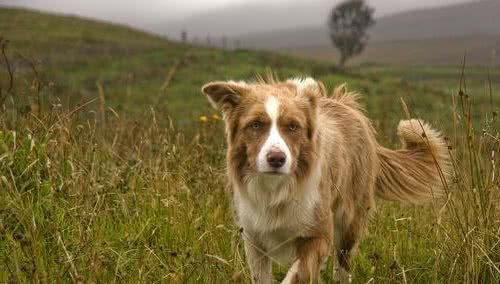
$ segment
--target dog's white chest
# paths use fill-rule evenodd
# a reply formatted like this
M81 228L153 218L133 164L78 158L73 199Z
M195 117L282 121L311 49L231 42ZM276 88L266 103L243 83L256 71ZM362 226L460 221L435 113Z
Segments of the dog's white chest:
M236 192L235 195L235 204L239 222L243 229L260 243L265 251L276 261L284 264L292 261L295 255L296 240L300 237L305 237L308 231L314 223L316 218L315 214L316 206L319 201L319 193L316 187L301 188L300 190L288 188L268 188L261 183L264 181L258 181L254 183L250 183L246 189L247 195L243 196ZM291 195L292 192L297 193L295 197Z

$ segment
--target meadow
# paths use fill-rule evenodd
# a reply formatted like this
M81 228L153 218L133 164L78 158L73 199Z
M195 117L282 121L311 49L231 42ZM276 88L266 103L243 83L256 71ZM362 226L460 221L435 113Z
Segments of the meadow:
M380 143L398 148L395 132L398 121L409 116L419 117L442 129L448 139L456 176L446 187L448 197L423 206L410 206L380 201L353 264L353 283L500 283L500 277L500 139L499 130L500 69L477 66L395 66L373 65L340 70L330 64L262 51L226 50L189 46L120 26L72 17L57 16L20 9L0 8L0 201L0 283L249 283L240 230L233 222L231 207L225 187L225 146L222 121L200 92L201 85L212 80L249 79L271 70L281 78L310 75L324 82L328 88L346 82L349 88L360 93L368 115L378 132ZM276 265L276 280L284 276L287 268ZM329 268L323 275L326 284L333 277Z

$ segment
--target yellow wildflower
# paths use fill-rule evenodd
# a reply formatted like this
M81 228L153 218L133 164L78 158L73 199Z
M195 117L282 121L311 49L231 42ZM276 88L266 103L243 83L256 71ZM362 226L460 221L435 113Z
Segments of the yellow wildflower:
M208 120L207 116L200 116L199 118L200 122L204 123L208 121Z

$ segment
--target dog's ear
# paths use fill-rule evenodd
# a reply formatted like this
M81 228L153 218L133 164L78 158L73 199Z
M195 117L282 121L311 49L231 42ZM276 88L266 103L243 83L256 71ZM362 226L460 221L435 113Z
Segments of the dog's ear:
M238 82L230 81L226 82L219 81L206 84L202 87L202 91L207 97L212 106L216 109L222 112L226 112L231 110L240 102L241 96L248 92L249 88L247 84L243 82Z

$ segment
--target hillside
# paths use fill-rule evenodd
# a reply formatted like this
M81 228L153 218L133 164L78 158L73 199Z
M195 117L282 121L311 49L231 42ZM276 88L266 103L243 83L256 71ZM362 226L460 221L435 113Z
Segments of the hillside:
M305 27L317 27L323 25L332 7L337 2L326 0L317 0L313 1L236 1L230 4L222 5L217 5L204 11L188 17L184 20L174 21L163 20L157 26L162 26L164 32L173 37L179 37L181 30L187 30L191 35L201 38L208 36L219 38L223 36L236 37L249 33L289 30ZM443 0L437 1L429 0L411 1L389 0L370 0L369 3L376 8L375 14L377 18L409 10L437 7L466 2L477 1L475 0Z
M275 62L282 65L283 57L263 53L233 52L229 58L222 51L207 49L195 49L126 27L69 16L59 16L22 9L0 8L0 36L10 41L7 50L17 75L31 77L32 73L30 65L33 63L45 84L55 82L54 90L47 93L47 107L54 99L61 99L65 105L71 105L95 98L98 89L97 84L102 84L106 95L107 103L117 111L128 111L134 113L147 111L147 104L160 105L173 113L182 113L190 117L198 117L209 105L204 103L202 108L189 108L190 103L199 103L203 100L199 93L199 88L203 82L221 77L215 76L229 64L239 64L232 72L239 77L250 77L259 71L263 71L265 67L246 66L238 61L266 62L271 65ZM18 98L26 103L33 101L36 94ZM8 79L6 72L2 70L0 81L4 82ZM16 80L19 88L23 91L22 80ZM168 78L173 69L176 76ZM177 107L176 103L183 103L184 108ZM288 66L302 64L300 60ZM175 83L182 77L182 84ZM166 91L165 84L172 86ZM231 74L225 74L226 79Z
M493 0L483 0L435 8L409 11L388 15L376 19L376 25L370 29L371 41L407 40L462 37L479 36L500 36L500 23L496 18L500 9L500 2ZM242 35L241 40L253 47L276 48L283 48L318 47L331 45L326 26L298 26L293 28L261 33Z
M460 59L455 56L467 50L470 63L483 65L500 64L498 59L492 59L491 55L496 49L497 53L500 40L500 23L497 19L498 11L500 11L500 2L495 0L478 1L437 8L411 11L399 13L378 18L376 24L370 31L371 42L367 51L357 62L373 62L399 64L434 64L438 58L437 64L454 65ZM242 45L250 47L294 52L296 54L312 55L316 58L333 58L334 54L326 27L318 26L314 27L300 27L292 29L245 35L241 36ZM416 57L414 52L405 53L406 48L415 49L417 47L421 48ZM394 50L396 57L389 56Z
M78 18L53 15L20 9L0 9L0 38L10 40L6 50L10 65L0 56L0 93L8 95L0 111L0 283L250 283L250 278L245 259L242 239L246 233L233 223L232 210L225 187L224 128L220 117L200 93L201 84L214 80L239 79L253 80L256 73L264 74L270 70L282 78L312 75L331 89L342 83L361 94L361 100L383 146L397 148L396 125L407 114L399 102L404 99L412 113L435 125L446 134L456 155L456 178L448 199L419 207L380 202L352 264L353 283L498 283L500 276L495 267L500 260L498 205L498 143L498 125L492 117L498 110L498 91L500 82L493 81L490 96L487 77L500 78L500 68L466 68L467 93L457 96L462 69L453 67L390 67L376 64L343 72L329 64L274 53L243 50L227 51L179 44L125 27ZM286 275L286 268L276 265L275 279L279 281ZM332 282L332 269L326 269L322 275L326 283ZM7 65L13 68L14 84L11 90ZM466 113L458 112L457 102L461 104Z
M10 41L9 49L17 75L32 77L30 60L42 75L43 83L55 82L54 88L46 93L45 107L49 107L57 99L69 106L96 98L99 83L105 91L106 103L117 112L125 112L130 115L148 111L149 105L155 105L176 118L176 123L187 123L200 116L208 110L208 105L199 94L199 87L206 81L218 79L253 78L258 73L265 73L268 68L272 68L282 76L296 76L300 74L310 74L322 78L328 84L339 83L343 80L351 81L354 86L371 85L371 78L363 78L356 75L330 73L330 68L327 64L270 53L243 50L225 51L215 49L195 48L168 41L159 37L137 31L130 28L67 16L59 16L19 9L0 9L0 34ZM29 92L27 96L19 97L22 102L32 104L35 100L36 94ZM26 88L21 80L17 80L20 90ZM381 90L378 88L370 90L376 94ZM393 109L398 110L400 106L396 104ZM0 80L6 80L7 76L2 76Z
M149 34L124 26L108 23L104 23L89 19L72 16L67 16L61 15L56 17L51 14L39 12L27 9L7 8L0 7L1 18L0 25L0 31L3 37L10 39L15 48L21 52L26 52L34 54L41 54L56 53L64 50L72 52L79 52L79 48L83 49L94 46L104 49L103 45L110 48L121 46L120 45L128 47L130 51L147 46L152 46L162 44L169 44L169 42L156 36ZM60 45L55 46L53 42L57 42Z
M392 15L379 19L372 31L373 40L378 41L415 39L442 38L491 35L499 36L500 32L500 21L496 20L500 9L500 2L495 0L481 0L473 2L432 9L416 10Z

